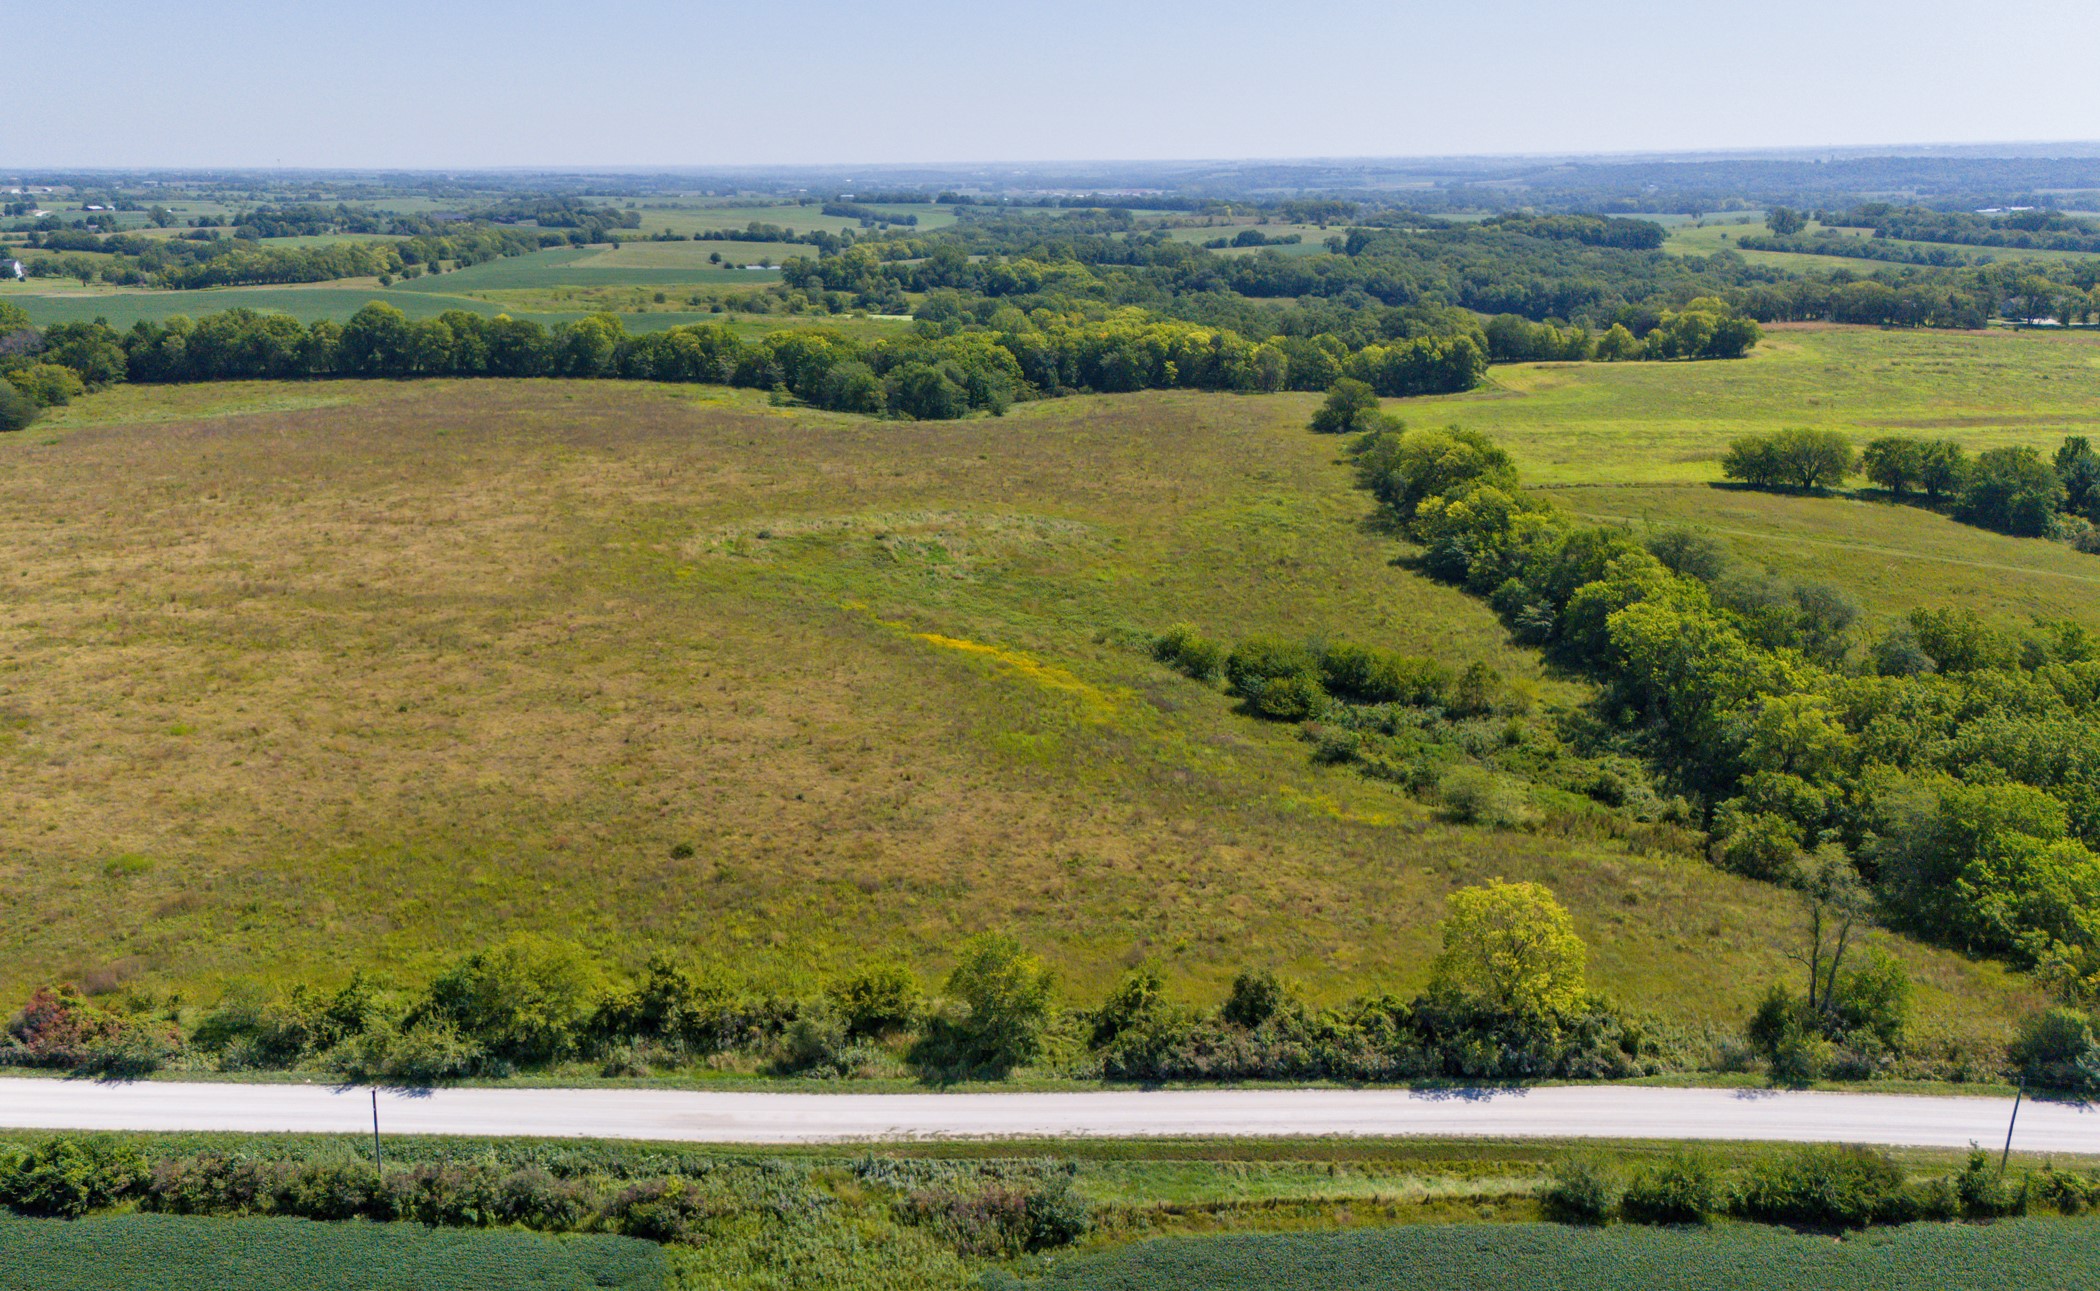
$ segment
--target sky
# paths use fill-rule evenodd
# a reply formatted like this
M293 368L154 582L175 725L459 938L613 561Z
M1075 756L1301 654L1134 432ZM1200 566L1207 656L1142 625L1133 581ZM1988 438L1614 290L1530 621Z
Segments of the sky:
M18 63L0 120L0 167L648 167L1573 153L2100 139L2100 100L2090 56L2100 45L2100 7L2089 0L1906 1L1392 0L1073 0L1055 4L996 0L745 0L732 4L669 0L350 0L66 0L60 41L48 3L0 0L0 40L26 39L43 52Z

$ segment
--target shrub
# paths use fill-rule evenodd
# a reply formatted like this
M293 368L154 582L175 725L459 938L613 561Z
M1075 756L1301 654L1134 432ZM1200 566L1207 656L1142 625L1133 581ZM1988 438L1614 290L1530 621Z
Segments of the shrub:
M913 973L902 964L892 962L868 965L829 987L827 994L850 1040L878 1039L916 1027L925 1009L925 995Z
M1250 1030L1260 1027L1291 1004L1290 994L1272 971L1262 970L1243 970L1236 975L1229 994L1220 1011L1221 1018L1228 1023Z
M1304 675L1291 675L1271 679L1263 684L1258 693L1251 697L1251 706L1261 716L1280 721L1306 721L1317 717L1326 710L1326 695L1315 678Z
M1617 1203L1617 1187L1605 1165L1600 1161L1585 1157L1564 1157L1551 1167L1549 1181L1541 1196L1541 1202L1548 1216L1564 1222L1597 1225L1608 1224Z
M1447 771L1437 783L1438 800L1453 821L1506 829L1521 828L1533 818L1530 804L1524 790L1509 778L1471 764L1460 764Z
M1657 1167L1641 1169L1626 1189L1622 1202L1622 1212L1629 1221L1656 1224L1706 1224L1720 1210L1721 1190L1708 1159L1698 1153L1679 1149Z
M96 1139L83 1140L60 1135L9 1159L0 1149L0 1204L25 1215L72 1218L109 1206L144 1185L148 1174L144 1160L137 1152Z
M1003 934L980 934L965 943L946 984L947 994L963 1007L961 1017L940 1019L913 1049L914 1061L930 1072L945 1074L981 1073L999 1076L1042 1057L1049 1019L1054 976L1039 958L1025 951L1015 939Z
M602 999L602 982L595 964L573 943L522 935L490 949L471 952L433 982L411 1020L425 1018L457 1027L458 1033L496 1057L517 1062L540 1062L572 1051Z
M0 381L0 434L22 430L37 420L42 410L38 404L23 394L12 383Z
M1768 1222L1819 1228L1856 1228L1879 1222L1899 1222L1910 1217L1911 1208L1900 1169L1885 1154L1851 1146L1812 1145L1765 1157L1752 1166L1738 1193L1734 1209L1742 1217Z
M1644 546L1672 572L1711 584L1726 572L1731 560L1729 548L1722 540L1702 531L1686 527L1671 527L1648 536Z
M1194 679L1206 681L1217 677L1224 659L1224 649L1220 643L1200 635L1190 626L1182 624L1169 629L1154 640L1153 651L1155 659L1174 667Z
M1084 1202L1073 1193L1068 1175L1030 1187L999 1183L973 1191L919 1190L906 1197L898 1209L905 1222L931 1227L965 1256L1008 1258L1069 1245L1091 1229L1091 1216Z
M1322 405L1314 414L1309 429L1319 433L1359 433L1370 430L1377 424L1379 415L1378 396L1367 383L1349 378L1341 378L1331 386Z
M86 387L78 373L62 365L46 363L35 363L6 372L6 381L37 406L46 408L64 405L86 392Z
M1254 701L1271 682L1286 678L1316 679L1320 665L1312 651L1303 645L1273 637L1257 636L1240 641L1224 660L1224 672L1232 693Z
M408 1087L427 1087L475 1074L484 1067L486 1055L481 1047L461 1034L448 1020L422 1017L404 1028L377 1025L348 1038L327 1053L325 1063L352 1084L379 1084Z
M2050 1088L2079 1091L2100 1090L2100 1053L2088 1014L2069 1008L2057 1007L2025 1017L2008 1051L2008 1057L2030 1082Z

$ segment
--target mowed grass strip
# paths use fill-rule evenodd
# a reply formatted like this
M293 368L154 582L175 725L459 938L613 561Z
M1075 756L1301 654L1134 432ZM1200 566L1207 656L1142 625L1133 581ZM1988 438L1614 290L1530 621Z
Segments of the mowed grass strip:
M74 405L79 429L0 443L0 759L12 828L0 846L0 960L11 992L51 975L211 984L239 974L341 976L359 964L417 973L460 948L527 928L573 935L626 962L657 941L713 952L758 975L791 976L892 952L933 973L967 932L1007 926L1050 955L1082 998L1141 955L1161 956L1190 998L1209 998L1247 963L1274 965L1329 1000L1375 983L1405 990L1424 980L1447 892L1492 876L1546 881L1575 912L1600 984L1638 1007L1734 1024L1787 963L1797 917L1785 893L1720 874L1703 861L1540 835L1450 827L1399 791L1311 761L1295 730L1242 717L1222 693L1176 676L1129 643L1178 620L1216 636L1324 634L1496 667L1564 703L1583 692L1543 674L1478 601L1402 570L1329 441L1302 430L1308 400L1177 393L1024 404L1005 419L907 425L780 409L722 390L551 381L255 384L216 408L188 390L111 392ZM1905 947L1934 1023L1996 1031L2032 999L1994 967Z

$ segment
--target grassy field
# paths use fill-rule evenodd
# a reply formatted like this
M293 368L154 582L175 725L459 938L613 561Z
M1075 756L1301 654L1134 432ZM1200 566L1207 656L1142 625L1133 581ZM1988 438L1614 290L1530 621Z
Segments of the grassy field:
M644 236L666 230L680 234L743 229L753 221L781 226L798 232L860 230L860 221L855 217L823 215L821 205L804 206L797 203L718 204L697 199L672 203L648 202L637 210ZM916 229L931 230L954 223L954 209L928 204L884 205L873 208L899 217L914 213L918 218Z
M1872 616L1894 617L1919 604L1964 603L2006 622L2069 616L2100 625L2100 562L2059 543L1993 534L1919 507L1847 496L1806 498L1721 488L1720 458L1732 437L1795 425L1837 429L1859 444L1887 433L1956 438L1972 452L2012 444L2052 451L2066 434L2100 434L2100 337L2078 334L1905 332L1803 325L1772 328L1750 359L1732 363L1595 365L1531 364L1496 367L1482 392L1395 405L1418 425L1454 423L1485 431L1513 450L1527 483L1547 488L1562 505L1603 520L1705 526L1731 542L1739 559L1791 578L1835 583L1848 589Z
M689 323L724 319L701 308L654 305L652 287L589 287L593 279L577 274L583 285L562 289L535 289L454 294L451 274L381 288L374 279L350 286L333 283L309 286L237 287L182 291L108 289L68 290L44 280L24 288L0 286L0 298L22 307L38 325L103 319L121 331L142 320L161 321L178 314L192 318L235 308L285 314L309 323L322 319L345 320L369 302L380 301L396 306L411 318L432 317L453 309L491 316L504 312L550 325L609 308L625 315L624 326L637 333ZM776 276L753 272L723 275L735 285L742 279L769 279ZM682 302L695 290L690 286L665 289L674 302ZM811 319L794 319L791 325L808 325Z
M753 269L737 270L706 266L706 252L698 254L699 267L672 267L630 263L616 258L623 254L633 254L635 247L596 247L559 248L495 260L434 277L427 277L398 284L400 291L452 294L489 290L540 289L566 286L736 284L777 281L777 272ZM776 263L798 244L774 244ZM677 243L657 246L706 247L707 243Z
M1482 1291L1516 1286L1571 1291L1667 1286L1672 1291L1772 1291L1843 1286L1851 1291L1899 1291L1928 1286L1951 1291L2072 1291L2100 1280L2100 1236L2078 1221L2007 1221L1985 1226L1921 1225L1839 1241L1758 1226L1726 1225L1707 1230L1611 1229L1599 1231L1547 1225L1418 1226L1345 1233L1291 1233L1159 1240L1101 1255L1066 1257L1023 1285L1058 1291L1320 1291L1343 1287L1366 1291Z
M1397 403L1394 409L1418 425L1459 424L1493 434L1515 452L1527 481L1534 484L1699 483L1720 479L1719 463L1731 438L1795 425L1841 430L1859 443L1887 433L1954 437L1974 451L2017 443L2053 449L2065 434L2091 434L2100 428L2100 336L2072 333L1886 331L1815 324L1774 325L1749 358L1731 363L1521 364L1496 367L1478 392Z
M704 240L668 242L629 241L615 247L595 248L593 253L571 263L571 268L578 271L629 270L667 270L720 272L719 265L710 262L710 255L718 255L727 263L753 265L768 259L774 266L793 256L813 257L814 247L791 243Z
M0 561L13 611L0 629L0 763L7 767L0 950L8 990L56 972L106 983L137 974L205 988L236 973L341 975L358 963L418 972L455 948L520 928L559 930L632 961L654 940L696 947L780 978L894 949L932 972L965 933L1005 925L1046 951L1083 999L1140 955L1162 956L1183 991L1206 997L1249 961L1273 965L1330 999L1378 982L1405 991L1424 980L1446 892L1492 876L1543 879L1573 908L1599 983L1641 1008L1732 1024L1787 963L1796 917L1784 895L1686 858L1549 835L1446 826L1399 791L1311 761L1295 731L1242 718L1223 695L1160 669L1133 643L1177 619L1226 638L1262 631L1347 637L1494 666L1567 699L1477 601L1399 570L1330 442L1302 431L1314 398L1151 394L1024 404L1003 420L902 425L774 408L735 392L610 384L428 382L113 390L0 445ZM1994 967L1908 947L1933 1024L1995 1033L2033 997ZM1567 384L1786 372L1762 361L1733 365L1630 365L1555 376ZM1550 429L1571 401L1504 395L1438 407L1432 416L1533 406Z
M1760 216L1738 220L1715 217L1694 224L1678 224L1670 229L1664 249L1679 254L1706 255L1721 250L1734 250L1754 263L1768 264L1796 272L1828 272L1841 267L1863 272L1902 267L1899 263L1863 257L1835 256L1741 249L1734 243L1744 235L1769 236L1770 232ZM2000 248L1886 238L1885 246L1947 251L1985 262L2070 262L2092 260L2090 253L2038 249ZM1871 241L1871 229L1824 225L1810 220L1804 232L1810 235L1825 231Z
M0 1211L0 1291L510 1291L564 1291L609 1288L655 1291L665 1285L667 1266L663 1250L652 1242L610 1236L550 1237L521 1232L432 1229L410 1224L325 1223L283 1218L215 1219L157 1215L119 1215L70 1221L13 1218Z

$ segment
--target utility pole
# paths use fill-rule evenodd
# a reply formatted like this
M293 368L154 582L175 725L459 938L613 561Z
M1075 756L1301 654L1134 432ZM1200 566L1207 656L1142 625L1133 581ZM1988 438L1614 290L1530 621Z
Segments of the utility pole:
M2018 1112L2024 1093L2024 1076L2021 1076L2016 1091L2016 1099L2009 1123L2005 1147L2001 1159L2001 1176L2005 1173L2009 1159L2009 1153Z
M377 1103L377 1090L375 1085L371 1091L375 1172L383 1180L383 1160L380 1140Z

